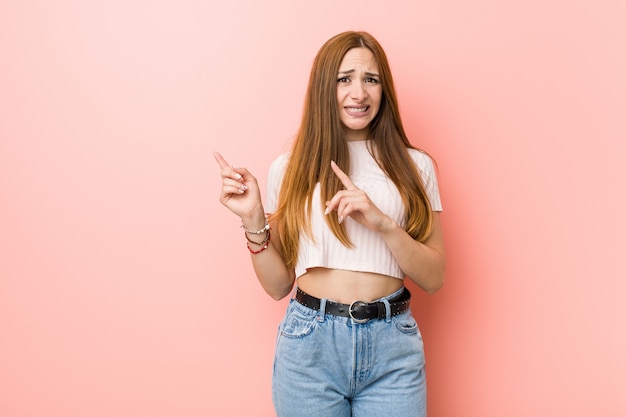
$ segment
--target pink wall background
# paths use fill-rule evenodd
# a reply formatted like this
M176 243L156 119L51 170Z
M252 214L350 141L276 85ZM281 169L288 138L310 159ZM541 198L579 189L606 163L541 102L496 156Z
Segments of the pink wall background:
M403 116L413 143L429 151L439 162L449 263L446 287L434 296L418 295L413 304L427 344L430 417L626 416L626 332L624 242L626 127L625 3L618 0L501 2L489 0L319 2L269 1L29 1L0 1L0 415L9 417L138 416L271 416L270 381L276 327L287 301L273 302L255 281L237 219L218 204L219 173L210 153L218 149L230 162L250 168L264 185L269 161L285 150L298 125L305 86L313 56L328 37L346 29L366 29L386 47L396 79Z

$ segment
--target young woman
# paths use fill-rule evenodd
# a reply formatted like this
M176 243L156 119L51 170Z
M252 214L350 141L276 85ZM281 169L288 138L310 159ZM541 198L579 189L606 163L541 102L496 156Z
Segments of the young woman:
M407 277L428 293L436 292L443 284L445 265L444 246L439 217L441 205L432 159L410 144L403 129L389 65L383 49L370 34L363 32L344 32L328 40L318 52L312 68L301 125L290 153L278 157L271 165L268 180L268 195L264 208L256 178L244 168L231 166L216 152L223 180L220 202L241 218L256 275L267 294L278 300L290 294L296 281L297 288L279 328L273 376L273 399L278 417L313 416L426 416L426 396L423 345L420 333L409 308L410 294L402 282Z

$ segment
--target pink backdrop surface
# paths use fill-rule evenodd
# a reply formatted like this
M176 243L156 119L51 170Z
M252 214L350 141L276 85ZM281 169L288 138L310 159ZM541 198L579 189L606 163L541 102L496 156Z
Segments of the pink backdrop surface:
M412 304L426 340L430 417L626 416L626 332L624 242L626 127L625 3L621 1L548 1L502 2L487 0L319 2L271 1L0 1L0 415L4 417L271 416L270 381L276 328L287 301L273 302L255 281L238 220L218 204L219 176L211 151L220 151L231 163L251 169L264 187L269 162L286 149L297 128L310 65L321 43L338 32L355 29L369 30L385 46L395 76L404 120L413 144L428 150L438 162L449 264L445 288L433 296L418 294Z

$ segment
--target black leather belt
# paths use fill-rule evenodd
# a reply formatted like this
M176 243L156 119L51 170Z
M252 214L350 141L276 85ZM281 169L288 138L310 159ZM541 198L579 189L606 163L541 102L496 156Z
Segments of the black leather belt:
M355 301L351 304L343 304L330 301L326 301L325 312L332 315L352 318L356 323L364 323L370 320L386 318L387 314L385 304L381 301L369 303L362 301ZM388 300L391 308L391 317L400 314L409 309L411 295L408 289L404 288L402 293L395 297ZM320 311L321 300L302 291L298 288L294 299L306 307Z

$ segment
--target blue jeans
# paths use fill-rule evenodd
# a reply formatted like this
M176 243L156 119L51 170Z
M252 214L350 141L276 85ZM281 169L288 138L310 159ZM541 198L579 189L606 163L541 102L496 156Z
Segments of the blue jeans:
M274 404L278 417L426 417L426 393L425 364L422 337L410 310L391 318L388 300L399 294L402 290L379 300L387 305L387 318L359 324L348 318L324 314L326 300L322 300L320 311L310 309L292 299L279 329L276 348L272 389Z

